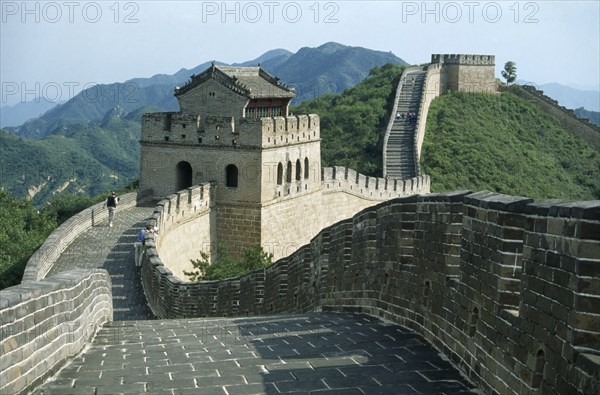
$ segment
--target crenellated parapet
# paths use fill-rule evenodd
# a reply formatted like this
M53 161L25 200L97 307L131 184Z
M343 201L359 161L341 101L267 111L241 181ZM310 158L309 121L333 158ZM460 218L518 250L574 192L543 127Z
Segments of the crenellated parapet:
M214 187L209 183L195 186L168 196L157 204L153 213L152 220L148 223L158 228L163 232L167 232L173 228L185 222L190 221L207 212L214 206Z
M361 197L365 199L380 201L408 195L421 194L425 194L430 192L430 177L426 175L404 180L399 179L375 177L366 176L346 167L328 167L322 169L322 193L342 192Z
M282 117L261 118L262 144L264 148L273 147L280 145L288 145L320 140L320 125L319 116L315 114L309 114L307 115L302 115Z
M495 66L495 55L484 55L462 54L432 54L431 59L431 64L445 64L468 65Z
M228 147L267 148L297 144L320 140L319 117L315 114L280 117L273 117L251 118L224 116L207 116L202 118L198 115L170 112L144 114L142 121L142 144L158 144L170 146L188 145L192 146L218 148Z

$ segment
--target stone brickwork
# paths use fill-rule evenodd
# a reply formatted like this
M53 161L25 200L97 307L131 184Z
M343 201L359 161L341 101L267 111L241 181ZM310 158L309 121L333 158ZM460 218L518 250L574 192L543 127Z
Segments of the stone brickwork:
M108 219L108 210L102 206L105 204L101 202L84 210L70 218L53 231L38 250L32 255L27 264L22 279L22 283L34 282L43 279L52 268L63 251L79 236L84 232L99 223ZM130 193L119 197L119 204L116 212L130 208L136 205L137 193Z
M169 270L177 277L185 279L184 271L189 271L194 269L189 260L201 258L200 251L205 252L210 257L215 250L217 237L215 223L217 215L214 202L215 189L209 183L189 188L176 194L171 195L159 202L155 209L149 224L160 228L156 240L156 247L165 261L169 262Z
M288 188L276 201L263 205L244 203L216 204L215 196L219 195L218 186L207 184L189 188L167 197L156 208L153 222L161 229L157 244L160 259L171 274L185 280L184 271L193 270L191 260L200 258L201 251L211 256L215 253L219 242L225 242L229 254L235 256L247 246L259 244L276 259L287 256L309 241L322 229L374 204L397 197L429 192L430 179L426 175L407 180L386 180L382 178L367 177L345 167L322 168L322 182L316 184L312 178L300 180L283 186ZM316 185L322 185L322 189L313 190Z
M112 321L113 312L111 282L109 275L105 270L92 270L76 269L52 276L40 281L26 283L0 291L0 393L5 394L25 393L57 371L70 359L82 350L104 323Z
M233 316L331 310L359 311L391 320L419 332L458 366L487 393L516 394L595 394L600 390L600 222L600 202L534 202L530 199L487 192L471 193L465 191L394 199L366 209L354 216L324 229L305 246L269 267L238 278L221 281L182 284L168 276L150 240L149 255L142 266L142 276L156 294L151 300L164 306L154 311L161 317Z
M221 204L216 207L217 219L216 223L214 227L216 231L216 243L223 243L227 246L228 252L231 256L240 257L243 249L253 245L261 245L261 233L262 211L260 205L244 204L235 205L233 204ZM166 259L165 262L170 262Z
M489 92L491 93L496 91L495 65L495 56L491 55L441 54L432 54L431 61L432 65L441 65L443 72L446 74L444 84L444 91L449 90L472 92Z

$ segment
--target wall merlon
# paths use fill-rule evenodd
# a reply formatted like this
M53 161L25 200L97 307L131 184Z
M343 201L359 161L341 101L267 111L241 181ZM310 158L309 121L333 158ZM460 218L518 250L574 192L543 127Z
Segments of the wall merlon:
M487 209L508 211L509 212L524 212L527 205L533 201L533 199L516 196L505 195L486 191L482 191L474 194L468 195L465 200L465 203L478 207Z
M366 176L358 173L354 170L343 167L332 167L330 168L322 168L322 178L325 191L338 190L355 195L363 196L370 199L386 199L415 194L424 194L429 193L430 183L430 178L426 175L407 180L389 179Z
M483 55L461 54L432 54L431 61L432 64L449 64L472 65L495 65L495 55Z
M302 142L319 141L320 137L319 117L313 113L309 115L292 115L285 117L279 117L261 118L262 124L262 143L263 147L268 147L302 143Z

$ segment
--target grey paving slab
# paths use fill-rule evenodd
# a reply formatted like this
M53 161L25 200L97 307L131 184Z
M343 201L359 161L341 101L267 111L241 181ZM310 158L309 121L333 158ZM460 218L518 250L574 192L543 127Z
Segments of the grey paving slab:
M144 227L147 219L151 216L153 209L145 207L134 207L129 209L116 211L113 227L109 227L107 221L101 222L81 235L63 252L50 272L49 275L76 268L102 268L107 270L111 277L113 297L114 320L138 320L154 318L147 304L142 288L139 269L135 266L133 245L138 231Z
M33 394L93 393L98 394L245 394L317 394L324 395L347 394L476 394L474 387L466 380L420 336L400 326L364 315L344 313L310 313L267 317L120 321L105 325L88 348Z

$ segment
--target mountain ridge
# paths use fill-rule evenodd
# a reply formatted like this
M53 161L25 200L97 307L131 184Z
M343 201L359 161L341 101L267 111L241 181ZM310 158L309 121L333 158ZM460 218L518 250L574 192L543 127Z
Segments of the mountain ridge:
M189 70L184 68L171 75L157 74L148 78L134 78L121 83L101 84L87 89L76 95L66 103L56 106L37 118L32 119L17 127L6 127L8 131L19 136L32 139L41 139L57 128L79 122L96 122L112 109L120 105L127 113L147 105L155 106L164 111L178 111L178 104L173 94L175 87L185 84L193 74L199 74L211 65L212 61L203 63ZM237 65L255 65L259 63L270 73L279 77L285 83L296 88L297 94L294 103L326 93L339 93L355 85L366 77L372 67L379 66L390 62L402 65L408 64L393 54L330 42L315 48L304 47L294 54L284 49L269 50L256 58ZM306 67L306 63L311 63L312 67ZM220 61L215 64L225 64Z

